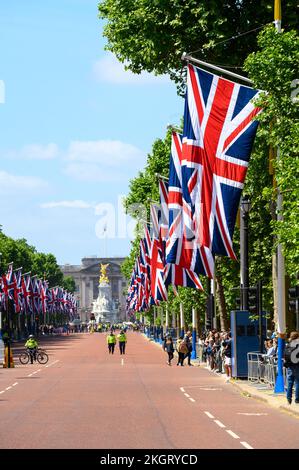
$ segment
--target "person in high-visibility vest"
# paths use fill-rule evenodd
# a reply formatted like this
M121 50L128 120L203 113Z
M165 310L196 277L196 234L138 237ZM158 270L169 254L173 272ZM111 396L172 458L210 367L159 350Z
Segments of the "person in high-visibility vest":
M111 333L107 336L107 340L109 355L110 353L113 354L114 352L114 350L116 342L116 337L113 332L112 330Z
M123 330L121 330L117 337L117 338L119 342L119 346L120 354L125 354L125 349L127 340L126 335Z
M34 335L29 335L29 337L25 344L26 349L27 348L30 355L30 360L32 365L33 363L33 359L36 359L36 354L38 346L38 342L37 341L34 337Z

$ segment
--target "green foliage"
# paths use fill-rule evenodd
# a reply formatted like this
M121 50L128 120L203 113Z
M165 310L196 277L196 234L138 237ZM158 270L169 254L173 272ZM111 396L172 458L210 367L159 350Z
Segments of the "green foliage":
M257 5L256 0L245 0L241 1L231 0L171 0L102 0L99 4L99 17L105 20L104 35L108 39L107 49L113 52L120 61L125 63L127 68L138 74L144 70L158 74L168 74L179 85L179 89L183 89L183 78L184 74L181 59L182 53L196 51L195 56L221 65L240 66L248 54L256 49L256 34L250 34L231 41L221 42L227 39L273 21L273 0L260 0ZM296 27L296 14L293 0L284 1L284 25Z
M0 252L2 253L1 258L1 271L2 273L6 272L9 263L13 262L14 269L21 267L23 273L31 271L32 275L37 275L39 278L48 280L50 286L60 285L61 286L63 282L63 274L54 255L52 254L46 254L37 252L35 247L28 244L25 239L14 239L5 235L4 233L0 232Z
M71 276L64 276L62 283L62 287L69 292L74 293L76 289L76 286L74 278Z
M261 50L250 55L245 63L245 67L257 87L266 91L259 100L259 104L263 106L264 110L259 119L261 123L259 131L259 138L275 149L279 147L279 158L274 158L275 178L278 186L283 196L283 221L271 221L272 235L276 237L278 242L282 243L286 262L286 270L291 276L295 277L299 270L299 248L298 244L299 234L299 166L298 159L299 137L298 112L298 102L292 98L292 82L299 77L299 39L296 32L279 33L272 27L267 27L259 36L258 43ZM277 196L277 189L273 190L269 184L264 186L263 193L257 197L262 201L275 203ZM265 161L268 155L264 153Z

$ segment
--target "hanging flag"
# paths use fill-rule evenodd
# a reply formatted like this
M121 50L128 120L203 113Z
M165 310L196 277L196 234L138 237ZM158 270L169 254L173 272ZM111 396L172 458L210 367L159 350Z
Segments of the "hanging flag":
M31 285L31 281L30 274L24 274L22 277L22 290L23 304L22 309L26 315L32 313L32 298Z
M185 102L182 161L182 182L183 196L186 206L184 213L184 220L188 227L192 219L195 239L200 247L205 246L215 254L223 254L235 259L232 242L237 212L247 170L249 158L257 128L259 122L253 120L261 110L252 103L252 99L258 96L259 91L246 86L241 85L207 72L189 64L187 79L187 90Z
M208 247L198 247L194 234L192 213L188 208L183 196L182 183L182 136L173 131L171 150L169 172L168 201L168 210L169 230L168 239L166 243L166 262L169 264L174 264L190 270L197 274L203 274L211 278L213 277L214 269L214 259Z
M160 236L159 215L160 210L158 206L152 203L150 208L151 218L151 224L153 236L152 240L151 261L151 294L155 302L158 301L167 300L167 290L164 281L164 268L165 264L163 261L163 249Z

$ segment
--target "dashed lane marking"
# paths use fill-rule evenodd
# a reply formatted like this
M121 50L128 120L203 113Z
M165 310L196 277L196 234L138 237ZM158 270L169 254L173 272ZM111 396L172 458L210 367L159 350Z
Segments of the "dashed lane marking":
M234 432L230 430L226 430L226 432L232 436L232 437L236 439L240 439L240 437L234 433Z
M223 428L227 427L220 421L215 419L214 421L219 427Z
M52 366L58 362L59 362L59 360L55 360L54 362L44 367L48 368Z
M9 386L8 388L7 386L5 390L8 390L12 388L12 386Z
M193 398L189 397L189 400L193 402L195 402L195 400Z
M269 414L267 413L247 413L239 412L236 414L240 415L251 416L265 416Z
M34 374L32 373L27 376L28 377L30 377Z
M16 386L18 383L19 382L15 382L12 386Z
M247 449L252 449L254 448L250 446L247 442L243 441L241 441L240 444L241 444Z
M3 391L0 391L0 395L1 394L5 393L5 390L1 390Z
M209 418L214 419L215 419L213 415L207 411L204 412Z
M121 359L121 364L123 367L124 363L124 359Z
M185 393L184 394L185 396L189 398L191 396L189 394Z
M200 387L199 386L200 390L211 391L221 391L224 389L220 388L210 388L204 387Z
M185 389L182 387L180 387L180 390L183 392L185 392Z

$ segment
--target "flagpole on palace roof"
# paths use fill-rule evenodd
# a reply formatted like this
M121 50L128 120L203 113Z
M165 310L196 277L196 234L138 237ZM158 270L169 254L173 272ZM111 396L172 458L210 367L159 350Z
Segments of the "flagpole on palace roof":
M285 345L286 321L286 309L285 286L285 262L281 243L279 243L277 247L277 277L277 319L278 341L278 363L277 376L274 391L276 393L284 393L283 361L283 357ZM274 0L274 21L275 27L278 33L281 33L281 21L282 17L281 6L281 0ZM274 174L273 179L273 184L277 190L277 220L282 222L283 218L282 212L283 206L283 197L278 187L276 187L276 179ZM277 148L277 161L280 158L279 153L279 148Z
M253 82L249 79L248 78L243 76L227 70L217 66L198 59L191 56L184 52L182 55L181 60L184 62L191 62L197 65L201 65L205 67L216 71L234 78L238 80L241 80L253 86Z

